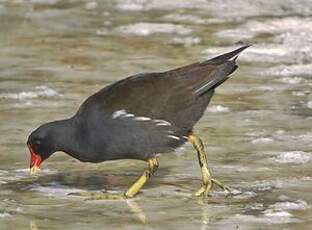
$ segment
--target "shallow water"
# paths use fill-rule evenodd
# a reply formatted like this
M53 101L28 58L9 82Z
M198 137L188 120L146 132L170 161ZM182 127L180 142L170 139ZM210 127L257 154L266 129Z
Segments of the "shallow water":
M0 5L0 164L0 229L190 229L312 229L312 167L312 96L311 92L312 80L312 19L312 1L264 1L238 0L233 5L232 1L176 0L172 1L154 0L119 1L1 0ZM198 124L196 129L206 144L209 164L214 175L232 188L232 197L216 189L208 200L195 199L190 195L201 185L196 156L189 145L160 157L160 169L138 196L130 201L88 201L67 194L74 192L106 189L115 192L122 192L146 167L145 162L129 161L118 161L99 164L83 164L61 153L56 154L43 164L43 168L37 177L30 177L27 167L29 154L24 146L30 131L44 122L71 116L86 97L111 82L135 73L165 70L207 58L232 49L234 44L241 41L254 44L239 57L240 67L229 81L219 88L206 114Z

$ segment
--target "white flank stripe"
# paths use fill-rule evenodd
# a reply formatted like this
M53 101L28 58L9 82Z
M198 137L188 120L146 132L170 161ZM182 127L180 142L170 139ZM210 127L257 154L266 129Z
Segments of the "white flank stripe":
M171 123L167 121L163 120L154 120L154 122L158 123L155 125L160 126L171 126Z
M173 139L180 140L180 138L176 136L172 135L168 135L168 137Z
M134 114L133 114L127 113L129 114L124 115L124 117L134 117Z
M135 117L134 120L141 121L148 121L152 119L148 117L142 117L144 116L140 117Z
M126 114L126 111L124 110L117 110L119 111L115 111L112 116L113 119L115 119Z
M215 79L215 80L210 81L205 84L199 88L194 92L195 94L199 92L206 87L210 86L208 85L213 85L217 83L218 82L216 81L220 79Z

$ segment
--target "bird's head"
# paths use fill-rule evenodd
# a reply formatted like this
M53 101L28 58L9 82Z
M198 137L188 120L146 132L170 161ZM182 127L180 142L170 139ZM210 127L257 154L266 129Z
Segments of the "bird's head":
M55 152L56 152L55 133L53 131L53 127L54 126L49 123L41 126L32 132L28 138L27 145L30 152L30 172L33 176L39 170L41 163L49 157Z

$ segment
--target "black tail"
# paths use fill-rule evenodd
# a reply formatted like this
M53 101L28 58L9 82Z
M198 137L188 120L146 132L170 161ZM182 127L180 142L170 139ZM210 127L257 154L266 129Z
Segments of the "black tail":
M247 48L251 46L252 45L245 45L235 50L218 56L203 62L203 64L209 64L207 63L217 64L221 64L236 56L240 53Z

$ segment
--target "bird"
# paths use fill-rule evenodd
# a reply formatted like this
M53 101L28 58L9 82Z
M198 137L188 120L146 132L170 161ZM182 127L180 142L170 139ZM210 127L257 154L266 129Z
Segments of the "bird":
M158 158L159 154L170 153L187 142L191 143L196 151L202 176L202 185L193 195L207 197L214 184L229 192L229 188L213 177L208 167L206 154L203 142L194 131L194 126L203 115L217 87L227 80L238 67L236 62L238 55L251 45L244 45L230 52L222 54L211 59L191 64L163 72L140 73L120 80L110 84L89 97L83 102L77 112L71 118L49 122L40 126L29 135L27 143L30 154L30 174L36 174L42 162L48 159L53 153L61 151L82 162L90 162L95 163L123 159L133 159L147 162L147 168L138 178L120 197L127 199L135 196L149 179L153 176L159 166ZM114 194L97 194L97 199L115 199Z

